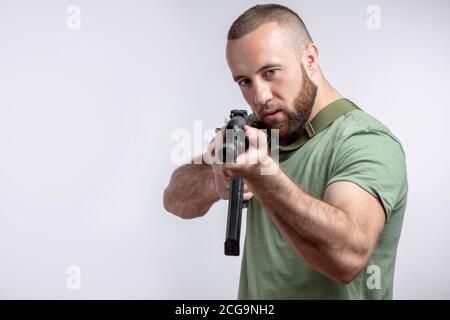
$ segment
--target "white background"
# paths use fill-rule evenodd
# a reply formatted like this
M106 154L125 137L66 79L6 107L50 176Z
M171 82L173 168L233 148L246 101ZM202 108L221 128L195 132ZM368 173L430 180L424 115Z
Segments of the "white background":
M89 299L94 298L181 299L235 299L241 259L223 256L226 218L226 202L216 204L204 218L184 221L166 212L162 204L162 194L176 165L171 159L171 150L177 144L170 138L175 129L184 128L192 132L195 120L202 121L203 129L219 127L232 108L247 108L237 87L232 81L225 59L226 32L235 18L257 1L0 1L0 299ZM447 1L356 1L280 1L302 15L320 52L320 64L327 78L340 92L386 124L402 142L406 151L410 192L398 255L395 281L395 298L450 298L449 224L450 218L448 106L450 5ZM68 30L66 9L73 4L81 8L81 30ZM81 289L68 290L66 268L74 264L81 268ZM381 30L370 30L366 25L369 15L366 10L373 3L381 8Z

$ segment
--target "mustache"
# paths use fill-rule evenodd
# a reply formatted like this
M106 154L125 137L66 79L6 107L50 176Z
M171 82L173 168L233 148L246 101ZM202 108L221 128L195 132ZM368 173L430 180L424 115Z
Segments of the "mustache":
M272 126L265 123L261 118L261 121L255 113L253 113L249 115L248 121L248 125L255 128L260 129L265 129L269 130L273 127ZM279 109L279 111L284 112L283 110Z
M264 115L268 113L269 111L273 112L275 111L279 111L284 113L288 113L285 105L265 105L259 109L261 110L257 113L261 115L259 117L256 113L252 113L253 116L254 114L254 118L252 117L254 121L262 121L264 117Z

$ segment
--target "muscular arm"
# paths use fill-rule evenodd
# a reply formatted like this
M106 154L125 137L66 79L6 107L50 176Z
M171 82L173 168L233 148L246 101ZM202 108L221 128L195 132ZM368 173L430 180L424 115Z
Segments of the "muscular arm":
M182 218L187 219L203 216L215 202L219 200L219 196L216 194L214 186L214 176L212 166L205 164L186 164L175 170L172 175L169 184L164 192L163 200L165 209L170 212Z
M245 180L250 189L269 214L286 240L291 246L311 267L337 282L348 283L356 277L369 260L385 222L385 213L380 201L354 183L343 181L333 183L326 189L323 201L315 198L307 194L279 168L276 174L270 175L255 175Z

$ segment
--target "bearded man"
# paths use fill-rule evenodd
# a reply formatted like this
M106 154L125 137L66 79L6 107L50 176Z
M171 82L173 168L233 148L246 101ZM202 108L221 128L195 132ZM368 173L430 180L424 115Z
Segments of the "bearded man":
M395 258L406 206L408 187L404 152L399 141L386 126L353 104L329 84L319 66L318 50L301 18L290 9L279 5L269 4L251 7L233 23L228 33L226 57L233 78L253 112L256 124L244 127L251 144L242 156L257 155L257 163L238 162L231 164L188 164L180 167L173 174L164 194L164 207L170 212L185 219L203 216L219 199L227 199L229 179L243 179L245 183L244 199L250 201L247 213L246 234L238 295L238 299L392 299ZM264 131L254 128L279 129L279 162L275 161L268 152ZM210 145L217 146L223 140L217 138ZM261 174L263 169L273 174Z

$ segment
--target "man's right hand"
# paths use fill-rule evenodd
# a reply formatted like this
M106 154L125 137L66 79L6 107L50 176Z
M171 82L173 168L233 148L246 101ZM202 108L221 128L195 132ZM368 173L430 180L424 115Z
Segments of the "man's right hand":
M221 164L221 160L215 155L215 150L221 150L223 143L223 139L225 131L225 127L222 127L208 146L206 154L204 156L207 163L211 165L214 175L214 185L215 191L218 197L226 201L229 197L229 185L231 179L224 174L223 169L223 164ZM243 199L244 201L249 200L253 197L253 193L249 190L246 184L244 182L244 192Z
M229 197L229 190L230 178L226 177L223 172L223 165L221 164L213 164L212 166L214 174L214 185L216 194L222 199L226 201ZM244 192L243 199L244 201L249 200L253 197L253 193L249 190L246 184L244 182Z

